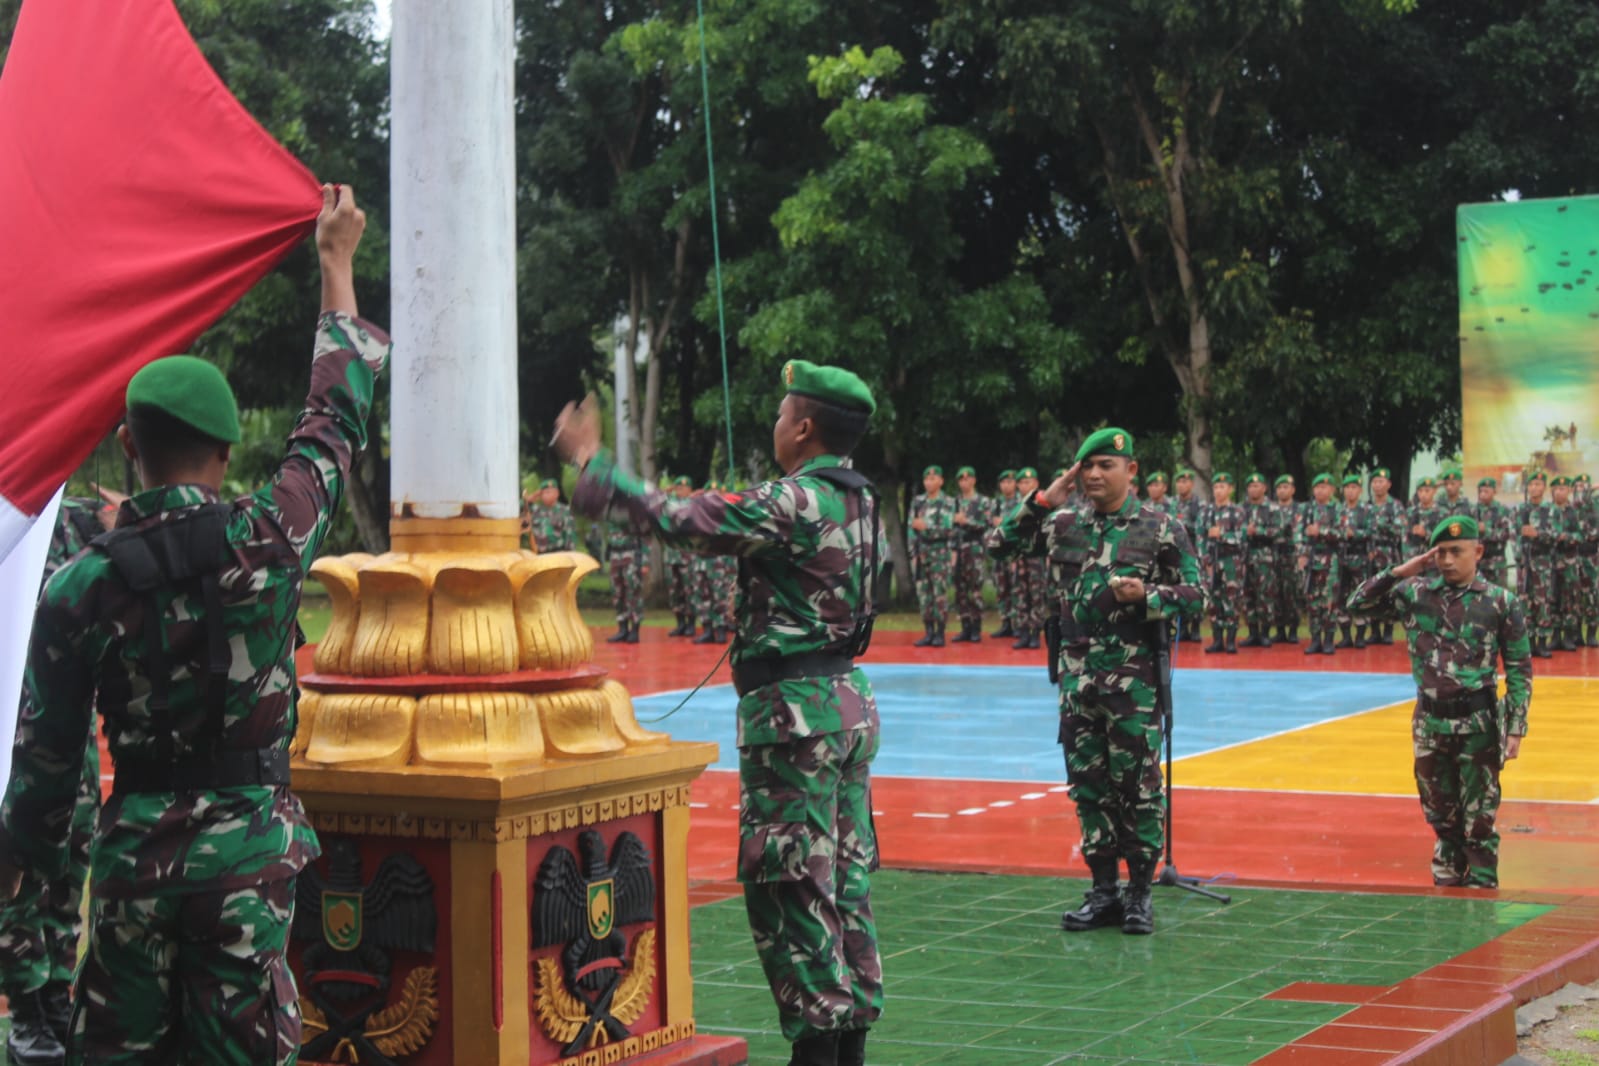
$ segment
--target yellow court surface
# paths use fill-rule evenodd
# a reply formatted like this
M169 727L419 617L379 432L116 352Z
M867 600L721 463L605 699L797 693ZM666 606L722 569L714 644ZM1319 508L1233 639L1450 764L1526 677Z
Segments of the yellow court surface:
M1173 778L1182 786L1342 793L1414 795L1410 722L1414 703L1407 701L1176 761ZM1534 682L1528 732L1520 757L1505 768L1502 779L1505 800L1599 803L1599 679L1537 677Z

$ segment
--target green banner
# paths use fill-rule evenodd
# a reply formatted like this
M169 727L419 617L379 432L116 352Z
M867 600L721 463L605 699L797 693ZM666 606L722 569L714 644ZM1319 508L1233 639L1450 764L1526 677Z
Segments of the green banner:
M1594 473L1599 446L1587 439L1599 433L1599 236L1599 197L1572 198L1462 205L1457 212L1459 263L1463 454L1468 491L1482 476L1498 477L1501 489L1521 494L1526 475L1536 468L1554 474Z

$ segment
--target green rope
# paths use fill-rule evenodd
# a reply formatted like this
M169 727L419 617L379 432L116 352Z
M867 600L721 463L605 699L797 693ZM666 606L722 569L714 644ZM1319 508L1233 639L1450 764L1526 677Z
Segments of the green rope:
M709 94L708 67L703 0L696 0L701 64L702 104L705 120L706 150L709 186L714 273L724 400L724 413L727 435L727 460L729 489L735 478L735 466L724 305L719 240L717 205Z

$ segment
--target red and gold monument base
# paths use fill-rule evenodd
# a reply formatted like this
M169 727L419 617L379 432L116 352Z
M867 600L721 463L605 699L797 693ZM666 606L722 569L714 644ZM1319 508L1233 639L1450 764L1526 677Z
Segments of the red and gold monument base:
M395 553L322 559L311 570L333 597L333 620L303 686L292 782L322 839L324 855L300 880L292 952L304 1023L301 1062L405 1066L657 1063L742 1064L744 1041L696 1034L690 968L686 857L689 785L718 754L713 743L681 743L638 726L627 690L591 664L592 639L576 608L576 583L597 565L587 555L517 551L515 523L394 521Z

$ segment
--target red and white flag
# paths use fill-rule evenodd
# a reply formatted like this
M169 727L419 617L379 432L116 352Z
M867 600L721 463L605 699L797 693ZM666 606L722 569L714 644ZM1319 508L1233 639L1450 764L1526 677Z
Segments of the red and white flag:
M225 88L198 50L170 0L25 0L0 78L0 439L0 560L10 551L61 484L118 421L127 380L154 358L182 351L310 231L322 203L317 180L265 132Z

